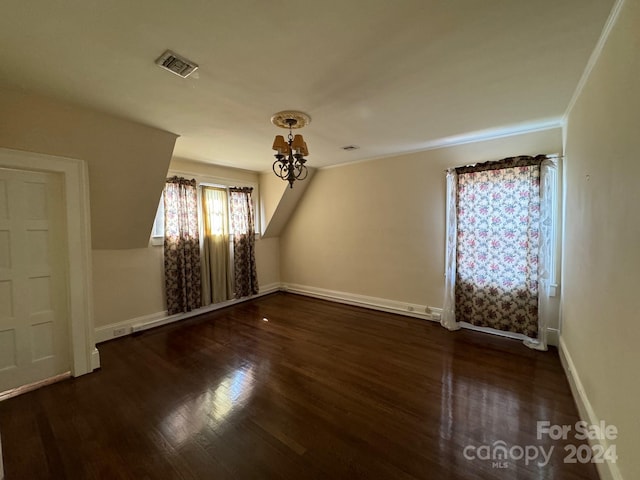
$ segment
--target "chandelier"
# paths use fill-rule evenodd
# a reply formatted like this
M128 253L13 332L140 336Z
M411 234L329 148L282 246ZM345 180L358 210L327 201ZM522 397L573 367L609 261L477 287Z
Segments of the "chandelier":
M291 129L299 129L309 124L311 120L307 114L296 111L282 111L272 115L271 122L278 127L288 129L289 133L286 141L283 135L276 135L273 145L273 150L277 151L273 165L273 172L280 178L289 182L291 189L295 180L303 180L307 177L308 171L305 165L308 152L307 145L302 135L298 134L294 136Z

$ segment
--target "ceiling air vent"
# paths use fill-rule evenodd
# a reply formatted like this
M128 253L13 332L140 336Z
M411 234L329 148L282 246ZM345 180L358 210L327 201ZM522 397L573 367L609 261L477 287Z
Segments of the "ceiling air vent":
M198 67L197 64L167 49L155 62L156 64L165 69L183 78L185 78L195 71Z

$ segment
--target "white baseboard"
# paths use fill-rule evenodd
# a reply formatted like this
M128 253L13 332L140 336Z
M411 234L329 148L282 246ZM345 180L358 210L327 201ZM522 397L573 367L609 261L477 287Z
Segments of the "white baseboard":
M71 378L71 372L67 371L32 383L19 386L0 393L0 402L4 401L49 385Z
M435 321L439 321L439 317L440 309L427 306L362 295L336 291L314 287L284 283L281 289L284 291L327 300L350 305L357 306L423 319Z
M188 318L217 310L279 291L281 287L280 283L273 283L261 288L259 294L239 299L235 299L219 303L196 309L186 313L177 314L169 316L166 310L106 325L95 329L95 342L98 344L116 338L132 334L133 333L168 324ZM98 367L99 365L99 355L98 357Z
M167 311L163 311L156 313L133 318L99 327L95 329L95 338L96 344L119 337L128 335L132 333L132 325L141 324L158 320L163 319L167 317Z
M587 396L575 365L562 336L559 337L559 352L561 363L569 382L572 393L578 408L580 419L587 422L591 425L599 425L601 419L598 418ZM601 480L624 480L616 463L606 462L596 464ZM606 452L609 445L605 438L600 440L590 440L591 445L600 444Z
M461 328L495 335L522 341L529 339L526 335L504 331L487 327L481 327L465 322L458 322ZM547 345L558 346L559 329L547 328Z
M97 369L100 368L100 357L98 349L94 347L93 352L92 350L91 361L92 371Z
M461 328L505 337L523 341L529 338L524 335L509 332L486 327L479 327L466 322L460 322ZM547 344L549 345L558 346L559 330L554 328L547 328ZM442 310L441 308L429 307L429 310L431 314L432 320L440 321Z

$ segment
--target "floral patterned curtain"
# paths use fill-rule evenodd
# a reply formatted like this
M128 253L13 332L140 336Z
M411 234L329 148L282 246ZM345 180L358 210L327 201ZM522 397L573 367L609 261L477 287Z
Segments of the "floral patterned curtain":
M514 157L499 161L458 168L448 173L448 192L451 197L448 201L448 246L447 285L442 323L449 329L459 328L459 322L516 333L537 341L524 342L532 348L546 349L546 337L538 330L547 328L539 316L539 288L547 276L546 268L540 268L540 256L549 256L541 235L550 237L546 212L541 216L541 195L540 184L541 164L547 160L546 156L532 157Z
M253 189L249 187L230 187L229 192L231 223L231 229L233 236L234 271L235 285L235 297L238 298L258 294L258 286L255 261L255 234L253 204L251 195Z
M169 315L190 311L201 306L201 272L199 242L199 234L196 181L175 176L167 179L164 194L165 229L164 252L165 281L167 308Z

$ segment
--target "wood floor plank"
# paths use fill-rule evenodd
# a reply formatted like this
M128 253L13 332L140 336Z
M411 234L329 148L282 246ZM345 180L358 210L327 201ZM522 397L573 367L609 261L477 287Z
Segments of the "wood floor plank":
M0 430L3 442L6 479L394 479L463 479L467 480L516 479L598 479L594 464L565 464L565 445L578 442L535 438L537 420L568 426L578 421L577 410L556 351L534 352L516 341L470 331L449 332L435 323L288 294L280 293L100 345L102 369L88 376L66 380L0 403ZM498 467L493 461L465 458L464 447L490 445L501 441L510 446L536 446L555 449L548 466L512 459Z

